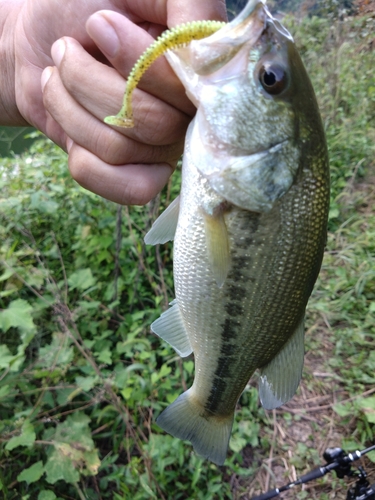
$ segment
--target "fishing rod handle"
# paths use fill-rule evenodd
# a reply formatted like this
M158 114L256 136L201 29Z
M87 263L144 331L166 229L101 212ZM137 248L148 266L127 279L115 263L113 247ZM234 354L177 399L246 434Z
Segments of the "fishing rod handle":
M253 497L252 500L268 500L275 497L279 495L280 492L279 489L273 489L259 496Z
M311 471L300 477L297 484L305 483L321 477L325 475L327 471L325 467L320 467Z
M319 478L323 476L327 473L328 469L327 467L321 467L313 470L302 476L294 482L280 488L275 489L265 493L262 495L252 498L252 500L267 500L273 498L277 496L282 492L286 491L297 485L299 485L315 479Z

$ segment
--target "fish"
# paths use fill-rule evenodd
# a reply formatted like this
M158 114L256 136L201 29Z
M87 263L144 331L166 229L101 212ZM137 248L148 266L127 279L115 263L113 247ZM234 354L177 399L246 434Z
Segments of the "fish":
M259 400L265 409L273 409L289 401L297 390L302 374L304 359L304 320L306 307L320 269L326 240L329 199L329 165L324 130L313 88L290 33L268 10L264 0L250 0L243 11L232 21L208 36L168 50L166 57L198 110L186 133L182 170L181 194L155 222L145 238L147 245L174 240L173 261L175 296L169 307L151 326L153 332L171 345L182 358L194 354L195 371L193 384L159 415L156 422L164 431L178 438L190 441L197 454L219 465L225 462L237 403L248 382L258 369Z

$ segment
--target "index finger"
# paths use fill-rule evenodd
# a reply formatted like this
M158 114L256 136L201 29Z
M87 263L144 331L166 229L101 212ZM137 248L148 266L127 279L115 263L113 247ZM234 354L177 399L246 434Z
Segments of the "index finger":
M139 26L131 22L124 16L112 11L99 11L89 18L86 25L86 29L98 46L105 54L113 67L126 79L137 60L154 41L151 35ZM186 114L192 116L196 109L186 96L182 85L164 57L160 57L146 72L136 88L146 92L166 102ZM139 90L135 90L134 97L138 96ZM110 39L110 44L106 41Z
M225 0L191 0L187 2L186 0L165 0L167 11L167 23L168 27L172 27L184 23L197 20L212 20L225 21L227 20Z
M226 12L225 0L161 0L157 1L153 0L126 0L125 9L131 16L132 21L139 18L139 22L147 21L171 28L179 24L197 20L217 20L222 21L227 19Z

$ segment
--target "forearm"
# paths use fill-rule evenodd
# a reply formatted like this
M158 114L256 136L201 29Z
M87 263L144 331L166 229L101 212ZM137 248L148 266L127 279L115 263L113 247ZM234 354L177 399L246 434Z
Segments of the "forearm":
M7 125L14 126L28 124L21 115L17 106L15 94L15 58L14 35L18 15L24 0L0 0L0 125Z

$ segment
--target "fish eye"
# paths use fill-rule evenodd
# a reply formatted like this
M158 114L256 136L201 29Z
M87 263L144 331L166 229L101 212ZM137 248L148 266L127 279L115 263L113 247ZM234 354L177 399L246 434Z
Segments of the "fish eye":
M272 64L268 65L262 65L259 72L259 80L262 86L267 93L271 95L279 95L287 88L288 84L288 76L286 70L281 66L277 64Z

